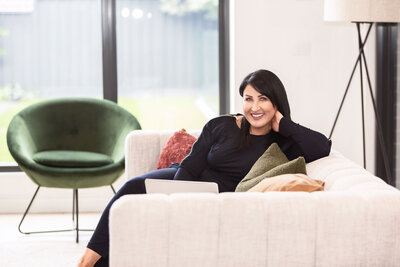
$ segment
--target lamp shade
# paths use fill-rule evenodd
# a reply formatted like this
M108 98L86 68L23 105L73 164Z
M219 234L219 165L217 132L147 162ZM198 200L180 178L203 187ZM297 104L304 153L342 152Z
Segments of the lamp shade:
M324 0L324 21L339 21L362 22L400 22L400 0Z

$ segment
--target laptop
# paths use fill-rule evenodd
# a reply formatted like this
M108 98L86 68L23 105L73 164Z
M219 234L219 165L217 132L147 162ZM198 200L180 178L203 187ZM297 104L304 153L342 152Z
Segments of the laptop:
M145 186L147 194L156 193L162 193L166 194L177 193L189 193L205 192L214 193L218 194L219 192L218 188L218 184L214 182L204 182L190 181L174 180L152 179L145 179Z

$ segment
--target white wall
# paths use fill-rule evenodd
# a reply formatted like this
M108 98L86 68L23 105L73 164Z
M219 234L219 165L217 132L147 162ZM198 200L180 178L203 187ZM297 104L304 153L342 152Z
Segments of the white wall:
M0 192L0 213L23 213L27 207L37 187L24 173L0 173L0 183L2 186ZM39 190L30 210L31 213L46 212L51 213L68 212L72 212L72 203L73 189L67 189L49 188L41 187ZM104 187L85 189L78 189L79 212L99 212L103 211L109 201L114 195L110 187ZM120 188L126 179L123 175L113 185L116 191Z
M241 98L238 92L239 84L248 73L261 68L271 70L280 77L286 88L291 108L292 119L303 125L319 131L328 136L332 126L354 64L358 55L358 46L356 26L350 23L328 23L323 21L323 0L233 0L233 5L234 15L231 35L234 45L231 51L233 81L231 89L235 95L234 106L231 112L241 112ZM334 148L352 160L362 165L363 161L359 70L357 70L332 138ZM374 172L374 156L375 124L373 110L369 95L369 91L365 90L366 116L366 138L367 170ZM365 49L372 81L373 89L375 84L375 30L370 33L367 45Z

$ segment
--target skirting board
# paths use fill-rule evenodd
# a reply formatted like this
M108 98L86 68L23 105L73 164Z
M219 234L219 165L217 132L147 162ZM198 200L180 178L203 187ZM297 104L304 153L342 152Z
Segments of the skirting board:
M37 187L24 173L0 173L0 182L1 186L0 193L0 213L23 213L26 209ZM47 188L41 187L32 205L30 212L35 213L57 213L72 212L72 202L73 190L69 189ZM102 212L113 195L111 187L107 186L105 187L82 189L78 189L79 203L79 212ZM123 185L126 180L123 174L113 185L116 191Z

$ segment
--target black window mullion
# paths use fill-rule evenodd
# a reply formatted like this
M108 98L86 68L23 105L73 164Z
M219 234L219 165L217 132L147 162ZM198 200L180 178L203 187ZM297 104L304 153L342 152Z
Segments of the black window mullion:
M102 54L103 64L102 62L103 70L103 95L104 99L110 100L117 103L118 91L117 68L117 58L116 35L116 5L115 0L101 0L101 7L102 35Z
M219 37L219 114L225 114L229 113L230 109L230 96L229 91L230 87L229 80L229 64L230 66L229 57L229 0L219 0L219 13L218 17Z

